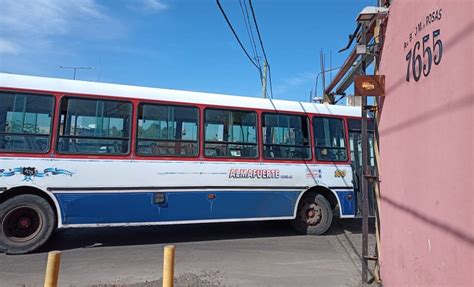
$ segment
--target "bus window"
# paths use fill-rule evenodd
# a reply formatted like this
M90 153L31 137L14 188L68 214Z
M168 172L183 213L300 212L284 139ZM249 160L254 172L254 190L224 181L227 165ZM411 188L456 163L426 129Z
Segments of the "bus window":
M225 110L209 109L205 109L205 142L204 146L206 157L228 157L253 158L257 158L257 129L256 124L257 116L255 112Z
M78 98L68 98L62 98L61 105L59 134L57 146L57 151L61 153L90 154L105 154L110 155L127 154L129 150L130 128L132 109L132 104L127 102L107 100L102 100Z
M44 153L48 152L50 144L50 137L52 118L54 106L54 99L52 96L27 94L7 93L0 93L0 152L15 152Z
M313 124L314 136L316 159L323 161L348 161L346 146L344 125L342 119L335 118L313 117Z
M263 116L263 122L262 126L264 147L264 156L268 159L289 159L306 160L311 159L311 153L309 141L308 119L304 116L297 115L275 114L265 113Z
M351 156L351 160L355 163L360 167L362 166L362 162L361 127L361 119L348 119L349 139L350 148ZM374 142L374 131L375 127L373 119L369 118L367 122L368 140L368 165L373 168L375 165Z
M143 103L139 105L138 118L138 127L137 154L144 156L198 156L198 109L194 107L173 106L154 104L145 104Z

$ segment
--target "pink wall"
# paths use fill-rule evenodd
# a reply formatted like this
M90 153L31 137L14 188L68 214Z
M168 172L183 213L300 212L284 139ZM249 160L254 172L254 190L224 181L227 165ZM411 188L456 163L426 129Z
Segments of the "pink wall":
M385 286L474 286L474 132L474 92L473 87L474 13L473 0L435 0L431 1L395 0L390 8L381 63L381 74L386 74L386 95L380 123L381 179L381 251L382 279ZM433 51L433 31L439 30L443 48L442 58L438 65L432 64L430 73L426 76L422 74L418 81L414 80L413 70L410 70L410 81L406 80L408 63L406 56L419 40L421 49L414 54L423 56L423 36L429 35L429 40L424 44ZM426 17L433 11L435 20L426 25ZM415 35L416 27L420 21L422 30ZM428 57L426 53L424 63L428 65ZM436 44L436 53L440 50Z

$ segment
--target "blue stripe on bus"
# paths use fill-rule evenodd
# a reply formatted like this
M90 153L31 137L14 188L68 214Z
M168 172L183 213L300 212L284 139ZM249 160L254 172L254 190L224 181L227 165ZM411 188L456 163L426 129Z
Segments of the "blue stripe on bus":
M340 204L340 206L341 212L343 216L354 216L355 214L355 202L354 191L350 190L346 191L336 191ZM351 195L350 200L348 199L348 195Z
M260 191L218 191L214 192L164 192L166 200L164 204L158 204L154 203L155 192L90 193L55 193L61 209L63 224L127 223L142 222L180 221L195 220L243 219L248 218L281 217L293 216L294 207L301 192L295 191L274 191L270 192ZM215 194L215 199L207 199L210 193Z

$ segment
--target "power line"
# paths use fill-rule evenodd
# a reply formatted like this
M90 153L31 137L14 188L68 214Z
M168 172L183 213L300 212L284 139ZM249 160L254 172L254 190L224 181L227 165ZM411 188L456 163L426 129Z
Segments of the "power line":
M260 68L261 68L260 62L259 61L259 57L255 41L253 34L253 30L251 26L249 14L246 2L244 0L245 12L242 4L242 0L239 0L240 7L243 15L245 24L249 38L249 40L252 46L252 49L254 53L254 58L257 62Z
M343 94L341 98L340 98L336 101L335 101L334 105L335 105L340 101L346 97L346 94Z
M261 37L261 36L257 22L255 14L253 7L252 2L253 1L249 0L249 4L252 14L255 26L259 40L262 51L264 55L264 57L267 63L268 63L268 61L263 44Z
M253 34L253 30L250 23L250 19L249 14L245 0L244 0L245 10L245 12L242 5L242 0L239 0L239 2L247 32L248 38L249 36L249 41L251 45L254 55L254 59L256 62L259 69L260 80L263 86L263 82L262 67L260 63L260 59L254 38Z
M259 66L256 64L247 51L244 47L238 36L235 31L230 22L230 21L227 16L221 5L219 0L216 0L216 2L218 6L228 25L239 44L242 49L248 58L251 62L259 71L261 70Z
M272 82L271 77L270 66L268 60L263 43L261 36L256 18L255 12L252 4L252 0L249 0L249 4L254 22L257 33L262 51L265 59L266 64L267 63L269 70L269 78L270 86L271 98L273 98L273 93L271 85Z

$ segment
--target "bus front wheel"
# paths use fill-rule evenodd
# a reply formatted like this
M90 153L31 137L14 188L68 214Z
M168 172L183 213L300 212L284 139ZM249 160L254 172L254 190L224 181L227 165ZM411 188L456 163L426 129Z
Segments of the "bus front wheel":
M310 235L320 235L326 232L329 228L331 226L333 215L331 207L327 199L321 194L309 193L310 194L303 195L298 206L296 217L292 223L293 227L300 233Z
M43 198L35 195L25 194L11 198L0 204L0 251L11 254L21 254L30 252L36 249L46 242L54 231L54 211L48 202Z

